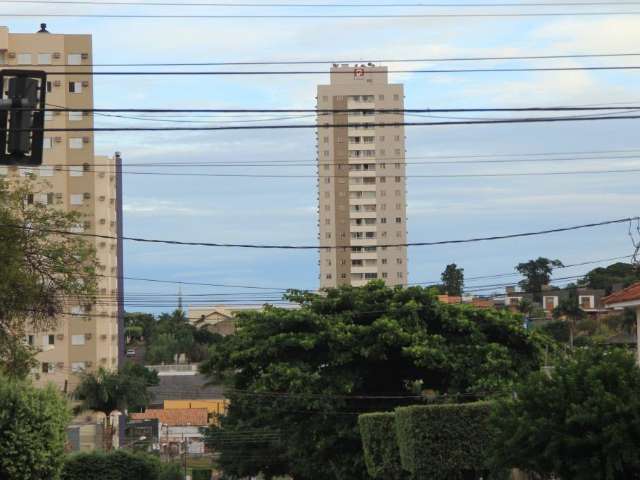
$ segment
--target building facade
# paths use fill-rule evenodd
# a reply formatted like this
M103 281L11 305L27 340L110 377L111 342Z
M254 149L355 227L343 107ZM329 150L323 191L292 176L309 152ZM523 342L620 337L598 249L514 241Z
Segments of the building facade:
M402 84L389 84L387 68L369 64L352 66L343 63L330 69L330 84L317 86L317 133L320 269L320 288L326 288L346 285L361 286L374 279L382 279L389 285L407 285L407 247L397 245L407 243L406 215L405 140L403 121L404 96ZM381 113L380 109L397 111Z
M45 132L42 166L33 168L0 167L0 175L11 178L32 177L40 190L27 202L38 202L60 209L79 212L83 220L74 227L75 232L113 236L118 234L118 209L120 196L117 192L119 177L116 170L117 157L95 156L94 151L94 137L92 132ZM116 240L87 238L95 247L99 263L97 300L95 304L69 305L53 331L29 331L26 341L41 351L38 357L39 365L34 373L37 380L43 383L54 382L62 388L72 389L77 380L76 373L82 370L117 367L119 347L118 328L119 311L118 306L118 245ZM39 33L12 33L5 27L0 27L0 68L45 70L56 75L48 75L46 100L48 108L68 108L93 109L92 40L91 35L76 35L50 34L44 26ZM45 116L45 128L93 128L93 115L86 112L48 111Z

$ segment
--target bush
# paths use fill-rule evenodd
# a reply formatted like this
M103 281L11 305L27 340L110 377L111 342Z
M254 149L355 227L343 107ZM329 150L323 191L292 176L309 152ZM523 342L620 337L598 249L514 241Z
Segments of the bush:
M449 480L485 477L488 473L486 464L492 437L489 427L491 404L487 402L464 404L451 404L403 407L396 409L396 430L402 467L413 475L416 480Z
M551 321L539 327L539 331L546 334L555 340L562 343L568 343L570 335L568 322L562 321Z
M374 478L392 480L406 478L407 474L402 469L395 428L395 414L391 412L380 412L360 415L358 419L359 428L362 440L365 461L369 475Z
M184 478L182 464L174 462L172 463L165 463L161 464L161 471L159 476L159 480L183 480Z
M192 472L192 480L209 480L211 479L212 471L211 469L194 469Z
M66 401L52 385L41 390L24 381L12 381L0 376L0 478L16 480L32 480L57 477L63 465L67 423L70 419L70 412Z
M95 452L74 454L66 459L60 480L84 480L89 479L112 480L128 480L132 479L159 480L161 467L159 459L147 454L135 454L121 450L109 453Z

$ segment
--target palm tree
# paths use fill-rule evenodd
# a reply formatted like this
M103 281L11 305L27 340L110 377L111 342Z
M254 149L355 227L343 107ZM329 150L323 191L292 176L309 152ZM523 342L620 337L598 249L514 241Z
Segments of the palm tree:
M109 414L117 410L123 412L129 407L140 407L148 405L150 395L146 389L152 383L149 379L125 368L121 373L100 368L97 372L82 373L80 382L74 393L74 398L80 402L76 408L77 412L89 410L105 413L105 450L111 450L112 427Z

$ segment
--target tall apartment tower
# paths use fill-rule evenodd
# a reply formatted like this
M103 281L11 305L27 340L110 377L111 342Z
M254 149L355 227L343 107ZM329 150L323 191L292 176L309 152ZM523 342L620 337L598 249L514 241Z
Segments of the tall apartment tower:
M119 341L118 332L118 246L116 240L88 239L94 243L100 265L98 269L98 301L93 305L70 304L67 313L60 317L56 329L47 331L29 331L25 340L41 351L38 357L39 364L33 374L40 383L54 382L62 388L72 389L78 381L77 371L93 371L99 367L114 368L118 366ZM80 212L82 221L73 228L77 232L116 236L119 199L117 192L118 178L115 166L116 158L94 156L94 137L92 132L45 132L43 164L36 168L0 167L0 175L16 178L32 176L37 183L46 182L39 193L26 201L40 202L63 210ZM50 107L93 109L92 40L91 35L68 35L48 33L44 24L40 32L30 34L10 33L7 27L0 27L0 68L20 68L42 70L58 74L48 76L46 101ZM44 128L93 128L93 116L82 112L46 112Z
M407 243L406 216L405 141L402 110L404 104L403 85L389 83L387 68L369 64L352 66L343 64L330 69L330 85L319 85L317 91L317 137L319 208L319 244L330 248L320 248L320 288L326 288L341 285L361 286L374 279L383 279L387 285L407 285L407 248L394 245ZM378 113L378 109L401 110L394 113ZM334 110L326 114L322 110ZM326 125L339 125L332 128Z

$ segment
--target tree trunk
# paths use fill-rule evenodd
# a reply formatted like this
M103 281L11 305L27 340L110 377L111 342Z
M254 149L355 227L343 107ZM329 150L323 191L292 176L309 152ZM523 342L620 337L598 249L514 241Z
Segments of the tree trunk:
M104 445L104 450L109 453L112 449L112 445L113 429L111 423L110 416L111 415L107 414L105 419L104 426L105 424L103 441Z
M569 324L569 341L570 349L573 350L574 346L574 337L575 321L574 319L570 319Z

